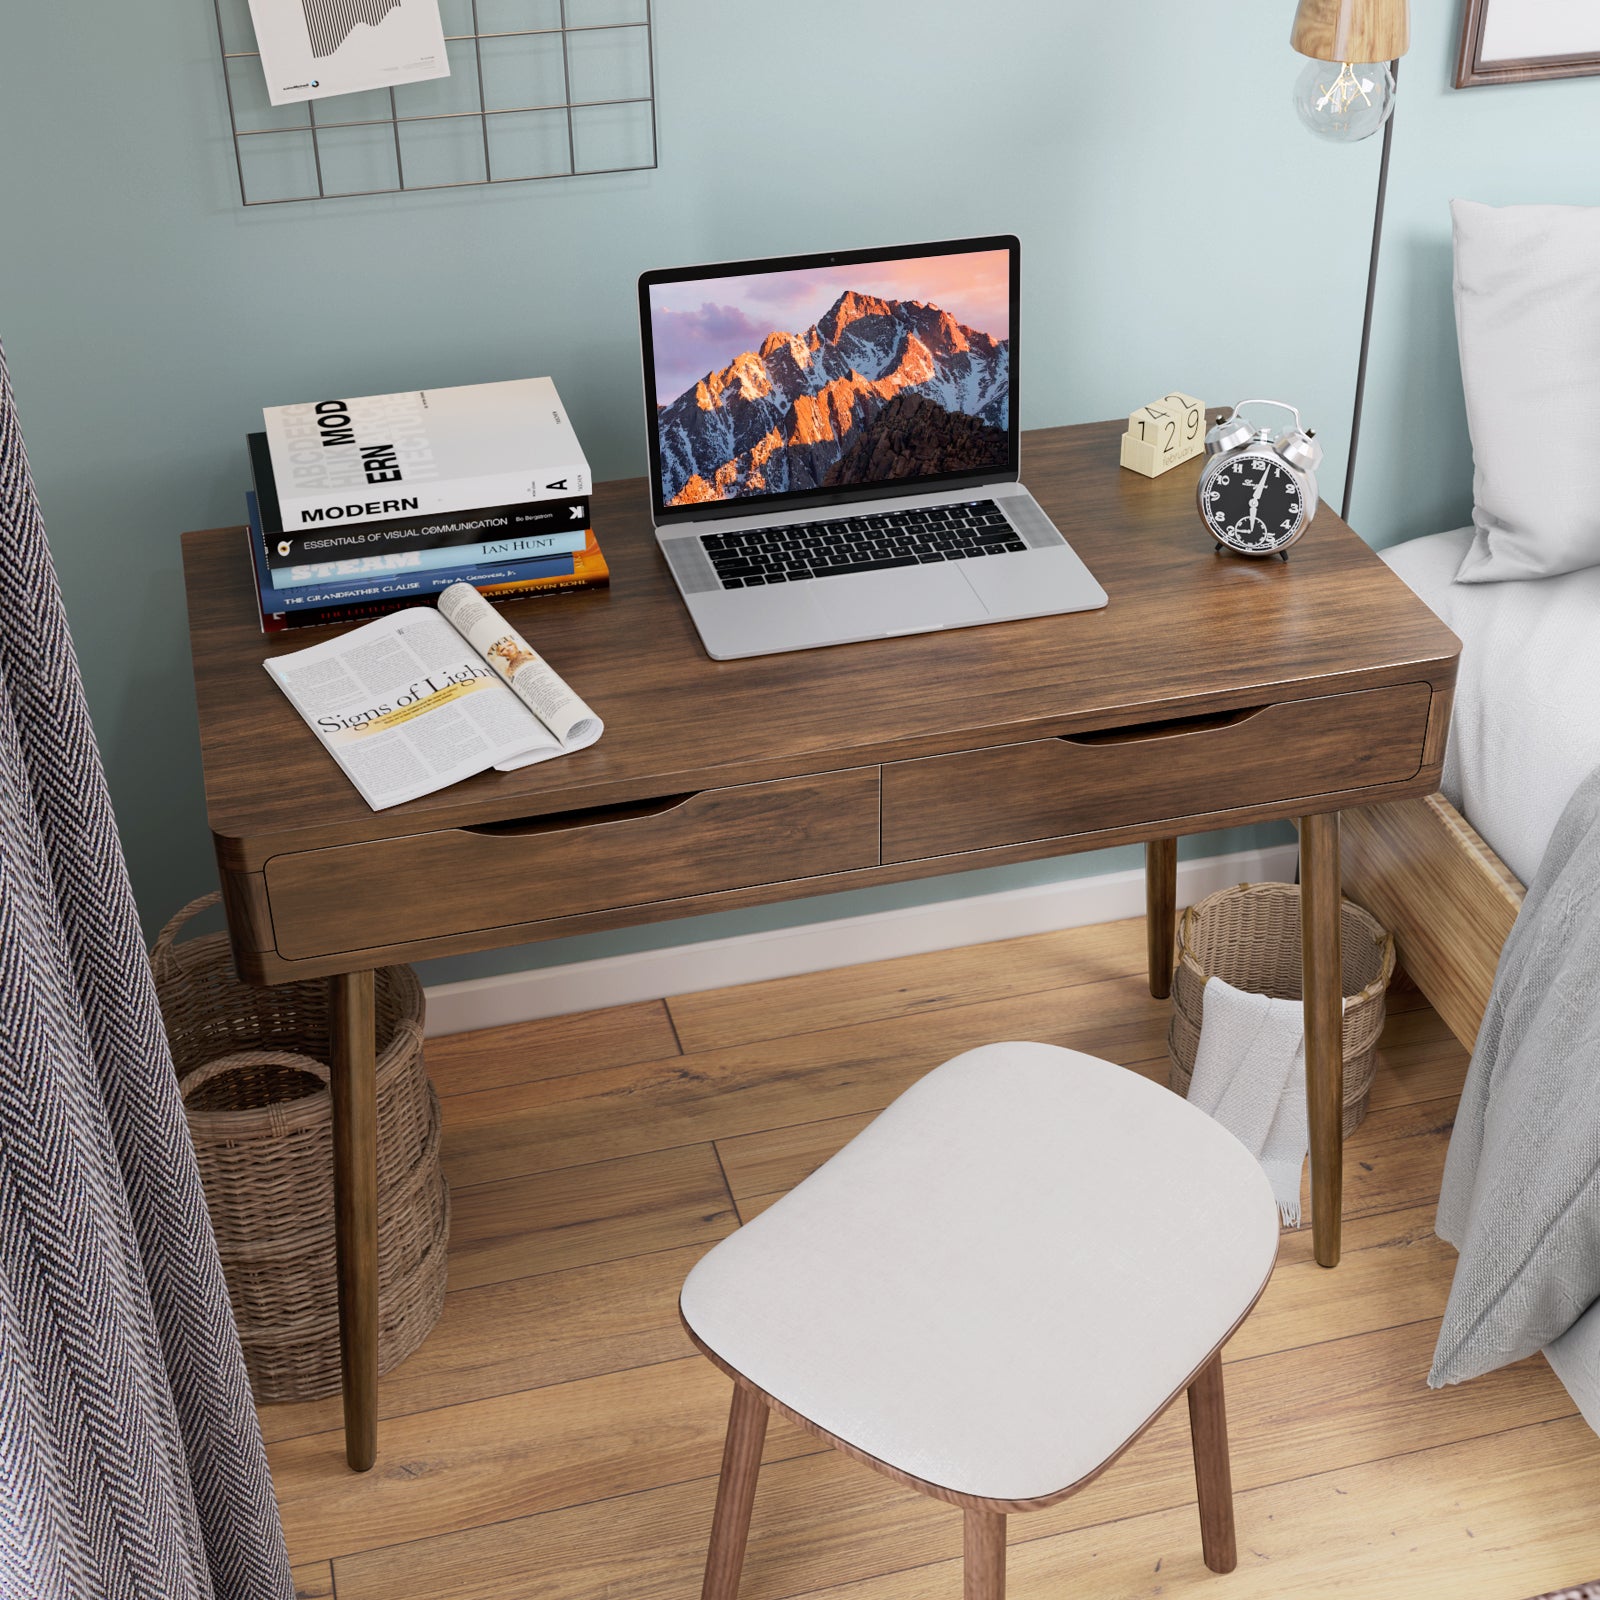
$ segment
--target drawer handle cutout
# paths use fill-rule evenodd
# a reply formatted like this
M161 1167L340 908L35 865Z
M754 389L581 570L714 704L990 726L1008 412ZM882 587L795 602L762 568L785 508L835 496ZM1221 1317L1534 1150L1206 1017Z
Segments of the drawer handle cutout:
M1155 722L1076 734L1058 736L1062 742L1084 746L1113 745L1140 742L1154 742L1193 733L1218 730L1237 726L1253 719L1269 708L1263 705L1220 713Z
M536 817L465 826L456 831L489 837L516 838L563 832L661 816L677 810L699 796L699 790L642 801L600 806Z

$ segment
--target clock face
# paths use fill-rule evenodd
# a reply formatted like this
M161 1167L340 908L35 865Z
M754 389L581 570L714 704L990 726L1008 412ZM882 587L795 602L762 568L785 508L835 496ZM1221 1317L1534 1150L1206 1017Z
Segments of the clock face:
M1299 480L1281 459L1269 452L1246 452L1219 458L1206 472L1199 489L1201 514L1217 540L1244 553L1270 554L1289 544L1300 534L1307 519L1305 501Z

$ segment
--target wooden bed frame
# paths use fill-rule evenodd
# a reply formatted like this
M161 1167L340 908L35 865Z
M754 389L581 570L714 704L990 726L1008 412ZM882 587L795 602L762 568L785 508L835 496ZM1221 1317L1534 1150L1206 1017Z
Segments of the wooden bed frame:
M1398 959L1466 1049L1472 1050L1488 1001L1500 953L1525 896L1524 886L1442 793L1347 811L1341 814L1341 861L1345 896L1369 911L1394 934Z

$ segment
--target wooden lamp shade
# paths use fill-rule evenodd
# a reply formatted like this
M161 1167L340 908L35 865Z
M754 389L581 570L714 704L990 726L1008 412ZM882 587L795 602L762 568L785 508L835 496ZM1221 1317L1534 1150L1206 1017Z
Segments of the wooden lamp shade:
M1337 62L1387 62L1404 55L1410 46L1409 0L1300 0L1291 33L1292 48L1306 57Z

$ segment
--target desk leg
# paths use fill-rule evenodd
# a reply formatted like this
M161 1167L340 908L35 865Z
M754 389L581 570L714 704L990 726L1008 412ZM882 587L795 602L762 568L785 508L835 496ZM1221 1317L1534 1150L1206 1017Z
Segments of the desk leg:
M374 972L364 971L332 978L333 1020L332 1098L337 1258L343 1399L347 1461L352 1471L369 1471L376 1458L378 1338L378 1263Z
M1164 999L1170 996L1174 955L1176 906L1177 842L1175 837L1149 840L1145 846L1148 989L1154 998Z
M1342 1128L1343 1106L1342 1008L1340 917L1341 896L1338 813L1304 817L1299 828L1302 893L1302 968L1315 1260L1324 1267L1337 1266L1340 1257L1342 1210Z

